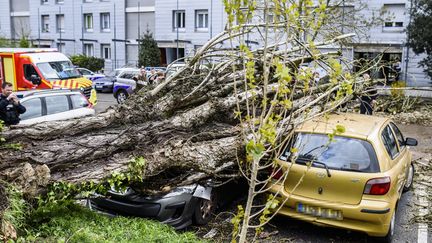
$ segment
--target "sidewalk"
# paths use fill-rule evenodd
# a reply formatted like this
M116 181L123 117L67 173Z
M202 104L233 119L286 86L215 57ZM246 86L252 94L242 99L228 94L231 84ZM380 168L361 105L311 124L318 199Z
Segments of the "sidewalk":
M415 97L428 98L432 99L432 87L406 87L404 88L394 88L397 90L402 90L406 96ZM390 91L392 88L387 86L378 86L377 89L378 89L378 93L382 95L389 95L391 94Z

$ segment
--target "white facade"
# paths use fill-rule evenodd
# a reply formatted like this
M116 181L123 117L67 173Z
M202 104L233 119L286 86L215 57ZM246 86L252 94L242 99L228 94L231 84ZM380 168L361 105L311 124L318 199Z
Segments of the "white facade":
M162 52L162 58L164 63L168 64L177 59L177 48L179 58L193 54L195 50L200 47L217 34L224 30L226 21L223 3L219 0L202 0L198 1L188 0L157 0L155 3L155 18L156 40Z
M28 1L9 1L1 0L0 3L1 8L0 15L0 36L10 39L18 39L23 36L26 36L30 34L29 24L30 10Z
M155 2L156 34L156 39L160 48L163 50L163 57L167 64L177 59L177 53L179 57L187 56L193 53L195 49L201 46L214 35L220 32L224 29L226 22L226 16L222 1L206 0L201 1L187 0L159 0ZM410 1L406 0L361 0L366 4L366 8L362 9L358 14L362 15L366 18L371 18L380 14L382 9L386 9L386 16L394 16L381 25L371 27L368 32L354 43L352 47L343 51L344 56L349 59L366 58L372 58L379 54L384 53L384 60L391 61L399 59L402 72L398 80L406 80L408 86L431 86L431 81L423 72L422 68L418 68L418 62L424 57L415 55L411 51L407 52L406 41L407 43L406 28L409 22ZM208 29L197 28L197 22L200 20L198 14L204 10L208 10ZM254 36L250 36L250 40L255 41ZM379 77L383 74L377 74Z
M410 1L406 0L366 0L367 8L360 12L367 18L371 18L373 14L378 15L383 8L390 19L385 20L384 24L370 28L367 38L362 38L353 48L353 55L356 59L360 53L369 53L366 55L374 55L380 53L384 53L383 59L390 59L399 58L402 72L398 80L407 81L407 86L431 86L431 81L423 71L423 69L418 67L418 62L424 58L424 55L415 55L411 49L408 53L407 42L407 38L406 29L410 20Z
M20 39L20 33L16 30L25 30L33 46L58 48L62 52L68 55L83 54L105 58L105 69L109 70L127 65L136 65L138 58L138 31L144 32L147 28L154 33L154 0L19 0L0 0L0 35L12 39ZM135 34L128 26L136 26ZM132 46L134 51L130 51L128 46Z
M223 1L218 0L67 0L0 0L0 35L12 39L19 39L22 34L30 33L30 38L33 45L45 47L54 47L69 55L82 53L106 58L106 70L127 65L136 66L138 59L138 39L147 29L152 32L161 50L161 64L168 64L179 58L193 54L196 49L200 47L217 34L224 30L227 19L224 10ZM424 57L415 55L411 51L407 51L405 30L409 23L410 0L361 0L368 6L359 13L367 19L380 14L382 9L386 10L389 16L395 16L381 25L372 27L366 33L367 37L362 36L355 42L351 48L344 50L344 56L349 59L372 58L378 54L384 53L384 59L390 61L399 58L402 72L398 79L405 80L409 86L431 86L431 81L418 66L418 62ZM248 39L252 48L258 46L255 38L252 34ZM64 23L63 32L58 31L58 25Z

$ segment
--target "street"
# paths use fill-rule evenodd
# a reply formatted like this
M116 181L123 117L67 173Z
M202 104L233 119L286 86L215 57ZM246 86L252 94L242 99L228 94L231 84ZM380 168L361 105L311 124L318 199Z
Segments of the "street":
M266 241L273 242L284 242L288 241L303 242L374 242L374 239L369 237L365 234L355 232L351 232L343 229L327 228L296 220L285 217L277 216L266 226L265 231L272 235L271 237L266 239ZM419 214L416 191L418 182L416 183L413 190L403 194L397 212L397 225L395 229L395 238L394 242L416 242L423 243L423 238L419 235L418 224L414 222L414 216ZM416 147L411 148L413 152L413 160L428 155L432 152L430 146L432 142L432 130L427 127L416 125L398 125L405 136L416 138L420 144ZM98 103L95 108L97 113L104 112L109 106L118 105L112 93L98 93ZM427 239L431 239L432 233L429 228ZM217 221L221 221L220 216ZM219 238L224 236L215 236Z
M113 96L113 94L111 93L97 93L97 97L98 101L97 105L95 107L96 114L98 114L104 111L110 106L117 105L117 102Z

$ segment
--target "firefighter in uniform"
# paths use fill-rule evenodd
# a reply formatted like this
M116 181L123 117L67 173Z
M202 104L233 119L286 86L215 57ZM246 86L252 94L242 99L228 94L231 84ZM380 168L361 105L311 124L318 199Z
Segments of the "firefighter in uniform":
M12 88L13 86L12 84L8 82L4 82L3 84L2 82L2 91L0 95L0 120L4 120L2 121L7 125L14 125L18 124L20 120L19 115L24 113L27 109L22 105L21 105L17 96L12 92Z

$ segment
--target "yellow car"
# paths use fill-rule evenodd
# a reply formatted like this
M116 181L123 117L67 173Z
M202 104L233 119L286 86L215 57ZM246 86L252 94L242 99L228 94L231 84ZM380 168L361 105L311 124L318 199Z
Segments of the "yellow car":
M417 140L410 138L405 138L397 127L390 119L356 114L334 114L327 117L318 118L307 122L297 128L294 137L286 144L282 153L276 161L281 166L273 172L269 190L283 206L276 213L320 225L337 227L364 232L371 236L380 237L386 241L391 241L394 231L396 207L403 192L411 188L413 181L414 171L409 146L417 146Z

